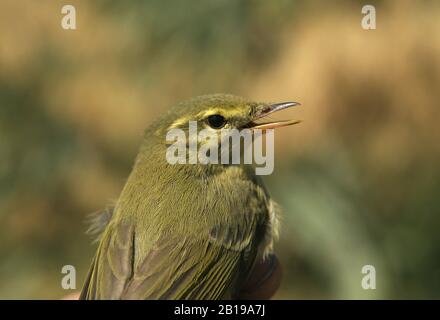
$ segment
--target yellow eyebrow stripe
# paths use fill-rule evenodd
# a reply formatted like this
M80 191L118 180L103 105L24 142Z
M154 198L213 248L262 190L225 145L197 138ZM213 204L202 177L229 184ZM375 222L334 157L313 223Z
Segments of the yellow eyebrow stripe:
M181 126L186 123L190 120L188 117L183 117L185 118L181 118L174 121L168 128L168 130L170 129L182 127Z
M207 117L211 115L218 114L225 114L225 110L218 108L214 108L216 109L205 110L195 115L190 117L188 116L183 117L176 120L167 128L169 129L178 128L192 120L194 121L198 121ZM240 114L240 110L238 109L236 110L227 110L227 113L226 111L228 117L233 117Z

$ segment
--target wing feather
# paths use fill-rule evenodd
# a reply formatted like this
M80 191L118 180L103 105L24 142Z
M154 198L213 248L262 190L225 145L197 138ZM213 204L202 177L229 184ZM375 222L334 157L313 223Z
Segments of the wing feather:
M131 225L117 224L111 222L103 234L100 244L81 295L81 299L219 299L233 296L232 288L238 279L241 272L248 273L256 257L256 245L252 245L252 240L257 238L249 232L255 232L256 228L249 226L240 229L240 225L235 228L223 226L215 226L205 240L164 236L157 240L140 262L135 267L136 255L136 235L135 228Z

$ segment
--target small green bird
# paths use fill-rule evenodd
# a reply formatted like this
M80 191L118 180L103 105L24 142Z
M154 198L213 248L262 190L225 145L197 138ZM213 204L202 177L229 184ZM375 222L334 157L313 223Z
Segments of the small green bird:
M266 116L276 111L297 105L293 102L273 104L251 102L232 95L217 94L201 96L177 105L146 130L144 140L131 173L111 214L99 217L94 229L103 229L99 238L99 245L83 288L80 299L231 299L235 297L251 272L255 262L272 252L274 239L278 236L278 213L263 184L255 174L252 165L242 164L170 164L165 157L168 144L165 138L168 131L173 128L187 130L189 121L195 121L203 128L218 130L225 128L269 129L293 124L299 121L258 122Z

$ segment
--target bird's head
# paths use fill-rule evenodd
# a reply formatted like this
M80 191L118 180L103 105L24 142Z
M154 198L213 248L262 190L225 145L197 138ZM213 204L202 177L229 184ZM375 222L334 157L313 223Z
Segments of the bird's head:
M181 103L172 108L164 118L160 121L160 125L156 128L157 133L162 135L171 129L178 129L187 130L189 121L194 121L198 123L198 129L210 129L214 130L227 129L272 129L291 125L301 122L297 120L266 121L267 117L275 112L299 105L297 102L269 103L262 103L250 101L237 96L226 94L215 94L200 96Z
M170 109L164 117L153 125L146 133L146 139L148 143L144 144L145 150L152 152L151 148L167 146L167 161L171 155L173 160L167 162L171 164L198 163L199 158L193 161L186 161L188 155L195 154L190 151L195 149L200 150L209 160L201 164L236 164L241 163L248 164L252 161L225 161L222 157L231 155L237 159L246 155L244 151L250 149L245 147L253 142L255 129L265 130L278 128L299 123L299 120L268 121L268 116L278 111L299 105L295 102L273 103L265 103L253 102L237 96L222 94L216 94L197 97L191 100L181 103ZM179 147L169 148L176 145L175 140L183 140ZM236 139L229 137L230 132L238 133L235 137L240 136ZM233 141L224 149L224 141ZM153 135L155 143L149 144ZM173 155L177 154L183 157L178 159ZM246 140L243 135L252 136ZM241 137L245 142L241 146Z
M155 133L163 138L168 130L175 129L187 130L189 121L193 121L197 122L199 130L204 129L220 130L221 129L273 129L295 124L301 122L297 120L266 121L267 117L278 111L299 105L297 102L269 103L253 102L237 96L226 94L211 94L197 97L179 104L173 108L159 121L155 127Z

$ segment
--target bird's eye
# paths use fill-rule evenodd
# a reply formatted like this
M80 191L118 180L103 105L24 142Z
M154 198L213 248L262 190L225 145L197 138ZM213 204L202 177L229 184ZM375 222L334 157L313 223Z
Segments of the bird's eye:
M219 129L223 127L226 123L226 119L222 116L217 114L213 115L208 116L207 121L210 127L215 129Z

